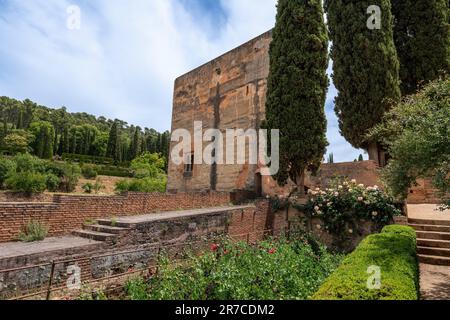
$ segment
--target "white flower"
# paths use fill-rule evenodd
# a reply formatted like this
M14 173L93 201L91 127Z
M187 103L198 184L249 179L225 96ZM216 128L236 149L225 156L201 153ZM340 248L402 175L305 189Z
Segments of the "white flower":
M353 230L351 229L350 229L347 231L351 234L353 234Z
M361 202L365 199L362 197L358 197L358 201Z
M310 189L308 190L308 194L312 194L313 191Z
M330 202L326 205L329 207L331 207L333 205L332 202Z
M352 179L351 182L355 184L356 184L357 180L356 182L356 179Z
M339 196L339 192L335 192L334 195L334 196L338 197Z
M343 188L342 184L341 186L340 184L338 187L339 190L342 190Z
M315 206L315 208L314 208L317 213L320 209L319 206Z
M346 182L343 182L343 185L346 186L348 185L348 182L344 181Z
M318 224L317 226L316 224L316 228L319 230L323 229L322 228L322 226Z
M315 191L319 192L320 190L320 188L316 188Z
M374 211L373 213L372 211L372 216L374 217L378 216L378 212Z
M379 190L379 188L376 184L373 188L375 190Z
M360 184L358 185L360 188L364 188L364 184Z

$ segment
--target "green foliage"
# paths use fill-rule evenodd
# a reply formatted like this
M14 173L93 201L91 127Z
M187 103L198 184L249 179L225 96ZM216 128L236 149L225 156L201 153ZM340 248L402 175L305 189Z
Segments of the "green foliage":
M165 174L164 170L165 166L165 159L161 155L156 153L152 154L147 152L134 159L131 163L131 168L134 172L134 176L139 179L146 178L157 178L160 176Z
M328 163L330 164L334 164L334 154L332 153L330 153L328 157Z
M112 158L86 155L75 154L63 153L62 158L62 160L69 162L86 163L94 164L109 165L113 163L114 162Z
M57 176L53 174L47 174L46 177L46 189L51 192L55 192L58 191L60 183L60 178Z
M34 193L41 193L45 191L47 187L47 176L43 174L39 173L29 172L19 172L10 174L6 180L6 187L10 190L17 192L22 192L26 194L30 195Z
M83 191L88 194L90 194L93 192L97 193L96 194L103 188L104 188L103 184L98 180L95 180L97 181L93 184L91 183L87 183L82 186Z
M123 178L133 177L134 173L131 169L114 166L98 166L98 173L99 175L117 177L125 177Z
M69 193L74 191L78 182L81 173L81 169L78 165L70 164L64 164L62 168L63 170L63 175L60 180L60 189L61 191Z
M328 54L328 39L321 0L300 1L296 0L279 0L278 5L278 10L275 27L273 33L273 40L270 46L270 70L267 95L265 129L280 129L280 170L276 177L279 183L285 185L289 176L301 186L303 182L303 174L305 169L310 166L318 167L323 157L327 144L326 135L326 120L324 108L328 84L328 78L326 72L329 63Z
M98 174L97 171L97 167L94 165L89 164L85 164L81 167L81 171L84 178L89 179L96 179Z
M450 73L450 40L449 13L448 0L391 0L392 4L392 11L395 18L394 37L400 62L400 76L402 83L401 88L404 95L416 93L420 87L430 81L436 80L443 72Z
M16 164L14 161L4 158L0 158L0 188L4 186L3 185L8 176L12 173L16 171Z
M420 92L407 98L386 115L384 122L369 132L372 136L381 141L387 146L391 159L382 173L383 180L393 195L403 199L407 197L409 188L413 186L418 178L432 178L435 186L439 191L443 202L450 204L450 179L449 175L450 167L450 79L434 81L423 88Z
M30 172L45 173L46 169L46 162L40 159L29 154L19 154L14 157L14 160L16 163L17 172Z
M33 134L35 138L31 145L33 150L33 153L40 158L49 159L53 158L53 147L55 135L55 131L53 126L50 122L42 121L40 122L33 122L30 126L30 130Z
M116 192L133 192L154 193L158 192L163 194L166 190L167 181L167 177L161 176L157 178L153 178L133 179L121 180L116 183Z
M93 184L89 183L87 183L83 185L82 188L85 193L90 194L92 193L94 188Z
M43 224L37 221L29 221L22 232L20 233L18 237L19 241L26 242L30 242L41 241L45 239L48 233L48 227L44 226Z
M396 207L392 198L387 195L376 186L366 188L363 184L357 185L355 181L350 182L337 180L332 187L325 190L317 189L309 192L309 198L303 209L306 215L310 218L317 218L322 221L324 230L339 237L343 241L358 234L358 226L361 225L361 221L371 221L380 229L393 221L393 217L403 214Z
M114 153L112 157L116 162L129 161L142 152L161 153L167 158L169 149L169 132L159 133L155 130L146 128L143 130L120 120L111 121L103 117L97 117L84 113L68 113L65 107L58 109L51 109L37 104L29 100L20 101L6 97L0 97L0 117L3 127L0 133L1 150L10 154L22 153L30 151L41 157L50 159L52 155L56 153L60 156L65 153L78 154L89 156L105 157L107 152ZM114 151L108 150L108 141L114 142Z
M3 145L2 149L10 154L14 155L20 153L25 153L29 151L29 146L28 148L29 141L26 135L25 135L18 133L11 133L6 136L3 140Z
M146 282L143 278L136 277L127 281L125 285L125 291L127 295L127 297L131 300L140 301L149 300L148 286Z
M146 292L142 282L135 282L137 288L129 292L134 298L156 300L278 300L307 299L317 290L320 285L337 267L341 257L332 255L321 247L317 253L306 243L306 239L300 238L292 241L282 240L268 240L255 245L225 241L211 246L211 251L199 256L192 255L186 263L178 264L166 258L162 259L158 274L150 279Z
M93 289L87 286L86 286L82 288L79 298L78 299L78 300L85 301L104 301L108 300L108 298L102 287L98 289Z
M390 0L326 0L325 3L331 40L333 44L331 54L333 62L333 79L339 95L335 98L335 110L339 120L340 132L354 147L367 149L371 141L367 140L366 133L381 121L383 116L400 98L399 63L393 38L393 21ZM370 17L366 13L370 5L378 5L381 9L381 29L370 30L367 26L367 21Z
M112 158L116 160L118 160L119 156L119 133L118 124L115 120L111 127L109 134L108 142L107 145L106 156Z
M416 252L416 234L410 227L398 226L393 227L389 226L381 233L367 237L352 254L346 257L341 265L320 288L312 299L319 300L419 300L419 273ZM367 269L371 266L379 266L381 271L381 288L370 290L367 285L370 275Z

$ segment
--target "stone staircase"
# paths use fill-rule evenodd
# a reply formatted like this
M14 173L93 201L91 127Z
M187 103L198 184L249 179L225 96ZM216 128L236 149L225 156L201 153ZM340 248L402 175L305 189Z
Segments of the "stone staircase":
M408 224L416 230L417 236L417 246L419 261L426 264L437 265L450 266L450 221L444 220L408 219Z
M115 242L121 234L125 233L131 229L124 225L120 226L111 219L100 219L102 220L97 220L97 224L84 224L82 230L74 230L73 235L84 238L92 240L101 241L111 243Z

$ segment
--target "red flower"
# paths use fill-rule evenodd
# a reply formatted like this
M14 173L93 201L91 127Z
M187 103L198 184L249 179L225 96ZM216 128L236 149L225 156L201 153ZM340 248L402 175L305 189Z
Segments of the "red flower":
M225 255L229 253L229 251L225 249L224 252Z
M128 273L130 273L134 272L134 269L133 268L129 268L128 271Z
M276 248L273 248L269 250L268 253L271 254L275 254L277 252Z
M212 244L210 248L211 248L211 251L215 252L219 249L219 245L217 244Z

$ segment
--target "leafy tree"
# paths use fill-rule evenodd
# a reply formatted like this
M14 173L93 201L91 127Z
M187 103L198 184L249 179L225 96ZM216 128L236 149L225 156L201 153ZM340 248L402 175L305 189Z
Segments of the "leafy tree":
M53 149L54 137L55 133L53 125L51 123L44 121L39 122L35 122L30 125L30 131L34 134L35 138L32 144L33 151L35 155L41 158L48 159L53 158Z
M159 176L164 175L165 163L165 158L161 154L153 153L146 152L133 160L131 163L131 168L135 171L135 176L139 178L143 178L147 177L156 178Z
M326 120L324 107L328 84L328 78L326 72L328 65L328 40L321 0L279 0L276 23L273 33L273 40L270 47L270 72L268 80L265 129L280 129L280 169L276 177L277 181L282 185L286 184L289 177L296 182L300 193L304 193L304 171L311 166L318 166L322 160L327 146L326 135Z
M370 159L375 159L374 154L379 148L376 141L367 140L367 132L380 122L383 116L400 98L399 64L393 37L393 19L389 0L326 0L325 4L332 43L331 57L333 61L333 80L339 94L335 100L335 110L338 117L341 133L356 148L370 149ZM367 10L372 5L377 5L381 10L381 29L374 29L368 28L368 19Z
M361 154L360 153L358 160L360 162L364 161L363 155Z
M415 93L421 86L429 81L437 79L441 73L450 71L450 37L448 0L391 0L392 4L392 11L395 18L394 38L400 62L400 77L402 81L401 88L404 95Z
M3 143L3 150L7 151L9 153L14 155L18 153L25 153L29 151L28 145L29 143L27 136L23 134L17 133L11 133L4 138Z
M433 82L424 87L424 89L415 95L408 97L401 103L386 115L384 122L372 130L370 135L379 140L387 147L392 158L383 172L383 180L395 197L406 198L410 187L415 183L418 178L432 178L436 187L440 192L442 199L450 207L450 110L449 106L450 88L450 79Z

